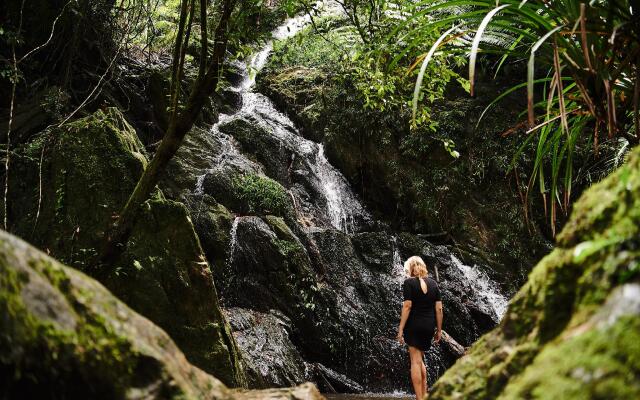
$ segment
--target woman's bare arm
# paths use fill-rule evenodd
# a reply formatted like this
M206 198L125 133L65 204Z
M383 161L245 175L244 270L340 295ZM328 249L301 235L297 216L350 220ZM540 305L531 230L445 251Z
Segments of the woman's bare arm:
M400 325L399 325L397 338L402 345L404 342L403 335L403 331L410 313L410 312L412 305L412 301L410 300L405 300L402 307Z
M436 318L436 322L437 328L434 340L437 344L440 341L441 337L442 328L443 314L443 310L442 301L437 301L435 304Z

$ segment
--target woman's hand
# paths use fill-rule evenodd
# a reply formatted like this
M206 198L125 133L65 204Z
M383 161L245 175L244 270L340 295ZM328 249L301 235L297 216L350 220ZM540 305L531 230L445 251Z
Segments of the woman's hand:
M434 342L438 344L441 339L441 335L442 331L439 329L438 329L435 334L434 337Z
M402 331L398 331L397 337L396 338L401 345L403 345L405 344Z

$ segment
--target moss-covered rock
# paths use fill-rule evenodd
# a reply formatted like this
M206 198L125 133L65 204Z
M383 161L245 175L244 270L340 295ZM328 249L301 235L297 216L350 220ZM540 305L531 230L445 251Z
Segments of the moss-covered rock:
M74 399L262 399L322 399L313 385L304 385L297 388L265 392L234 392L226 388L222 382L188 363L187 359L165 332L145 318L133 311L95 280L80 272L65 266L6 232L0 230L0 364L0 394L3 398Z
M8 398L89 398L104 399L127 398L220 398L228 396L228 391L221 382L192 367L167 335L148 320L134 312L108 292L102 285L85 275L62 265L18 239L2 231L0 237L0 322L3 333L0 338L2 382L1 396Z
M273 214L284 217L290 217L294 215L290 196L282 185L269 177L259 174L238 172L231 168L212 171L205 176L203 185L205 193L210 195L227 208L243 214L258 215Z
M116 262L110 275L95 270L95 256L112 218L127 200L146 164L145 151L135 132L118 110L110 108L95 113L38 136L19 150L10 178L15 184L11 186L8 207L12 231L62 260L90 274L99 275L105 284L133 308L149 318L168 332L193 363L208 372L216 374L228 384L240 387L245 383L237 349L218 305L217 296L210 269L186 209L181 203L166 200L158 189L145 204L122 255Z
M125 203L146 165L145 151L134 130L118 110L110 108L41 134L18 150L18 155L9 179L12 184L9 192L8 215L10 231L44 248L66 262L85 268L93 255L94 249L98 248L112 215Z
M576 399L593 398L624 399L640 397L640 387L637 378L640 372L639 334L640 318L640 196L640 148L636 148L630 155L627 163L606 179L587 190L575 204L573 213L558 239L557 248L535 267L526 283L514 297L500 326L485 336L436 383L430 399L488 399L553 398Z

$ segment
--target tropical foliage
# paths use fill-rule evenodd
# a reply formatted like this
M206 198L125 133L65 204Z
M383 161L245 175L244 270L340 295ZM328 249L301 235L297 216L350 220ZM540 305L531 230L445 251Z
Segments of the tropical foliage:
M416 67L433 40L440 34L434 29L421 31L420 38L413 46L407 47L408 40L421 28L421 21L408 19L411 2L405 1L398 2L381 0L366 1L360 0L336 0L337 9L330 18L315 18L323 4L315 1L303 1L303 7L312 17L312 27L326 39L323 53L329 52L338 56L337 62L333 64L339 76L360 95L365 109L398 115L402 119L410 110L414 82L418 73ZM457 72L464 63L464 55L452 53L433 61L424 73L429 77L423 81L425 90L420 93L418 102L421 106L414 115L412 127L421 134L442 142L444 147L454 158L458 155L451 140L438 132L432 109L433 102L444 98L446 85L452 81L457 81L465 88L469 83Z
M630 1L592 1L588 3L573 0L537 2L513 0L509 1L429 1L412 2L405 7L406 21L393 30L390 39L408 27L408 33L395 41L407 43L405 53L409 54L426 39L432 43L431 49L423 58L422 69L417 79L413 105L415 116L424 71L428 64L438 59L437 50L447 54L469 54L469 79L473 96L478 53L497 54L496 74L506 62L528 59L526 81L499 96L495 102L514 91L526 89L528 106L525 119L517 126L527 128L522 150L531 142L537 140L535 160L528 186L530 190L537 183L554 231L558 207L565 211L569 208L574 172L572 159L577 147L591 147L597 157L602 139L619 139L622 144L618 159L630 143L639 143L638 111L640 54L640 28L637 3ZM436 40L432 40L434 31L443 32Z

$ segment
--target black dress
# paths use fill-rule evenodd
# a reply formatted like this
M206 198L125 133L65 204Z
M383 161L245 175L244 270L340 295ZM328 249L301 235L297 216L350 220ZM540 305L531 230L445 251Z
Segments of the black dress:
M416 277L405 279L403 286L403 297L405 301L408 300L412 301L412 305L408 319L405 325L403 333L405 342L409 345L417 348L423 351L429 350L436 328L435 307L435 303L441 300L440 291L436 281L430 278L424 278L427 285L427 293L424 293L421 288L420 279Z

